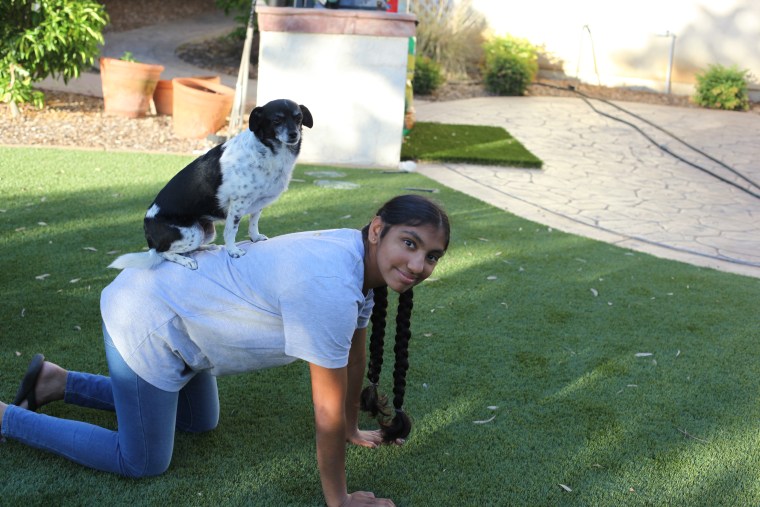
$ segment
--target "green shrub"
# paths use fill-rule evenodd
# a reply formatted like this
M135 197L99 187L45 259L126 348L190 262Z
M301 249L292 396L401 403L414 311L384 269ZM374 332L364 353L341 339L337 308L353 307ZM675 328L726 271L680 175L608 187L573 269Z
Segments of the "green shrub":
M79 76L81 70L92 65L99 52L98 44L103 44L102 30L108 22L108 17L102 5L92 0L3 0L0 5L0 100L11 105L12 111L16 111L16 104L32 103L39 107L43 105L44 93L32 89L33 84L50 76L63 78L65 82Z
M232 31L226 36L233 40L244 42L246 35L247 25L250 19L251 4L251 0L216 0L215 3L218 8L222 9L227 16L233 13L233 18L239 25ZM253 15L253 25L254 31L258 31L257 16Z
M526 40L510 36L504 37L495 37L485 42L483 46L484 52L484 82L487 89L493 94L516 96L523 95L528 86L534 79L538 71L538 59L536 47Z
M459 0L455 2L448 0L416 0L409 3L410 11L417 16L418 23L416 31L417 47L417 55L431 58L440 64L445 75L452 78L468 78L479 75L479 65L482 59L483 32L487 29L488 23L484 15L473 7L472 0Z
M734 110L745 111L749 109L749 101L747 81L748 71L739 69L735 66L728 68L718 64L709 66L707 71L696 75L697 85L693 100L697 105L715 109Z
M442 74L441 66L431 59L424 56L420 56L415 59L414 77L412 83L414 94L428 95L435 91L444 81Z

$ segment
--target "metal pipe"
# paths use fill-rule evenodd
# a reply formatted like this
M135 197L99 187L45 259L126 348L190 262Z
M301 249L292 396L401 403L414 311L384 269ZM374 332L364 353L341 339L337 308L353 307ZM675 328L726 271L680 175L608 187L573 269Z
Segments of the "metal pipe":
M670 37L671 41L669 55L669 60L667 72L666 77L666 93L669 94L671 93L671 82L672 70L674 58L674 53L676 37L676 34L667 31L659 36L664 37Z

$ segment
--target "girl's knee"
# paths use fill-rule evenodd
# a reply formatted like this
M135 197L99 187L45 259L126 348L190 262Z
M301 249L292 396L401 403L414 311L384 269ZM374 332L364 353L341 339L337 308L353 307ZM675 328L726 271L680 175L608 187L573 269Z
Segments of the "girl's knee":
M171 460L171 455L167 456L154 456L148 459L131 462L121 459L121 474L125 477L136 479L152 477L161 475L168 470Z
M189 433L205 433L214 430L218 425L219 418L218 415L209 414L209 415L203 418L195 417L188 421L182 421L178 420L176 427L178 430Z

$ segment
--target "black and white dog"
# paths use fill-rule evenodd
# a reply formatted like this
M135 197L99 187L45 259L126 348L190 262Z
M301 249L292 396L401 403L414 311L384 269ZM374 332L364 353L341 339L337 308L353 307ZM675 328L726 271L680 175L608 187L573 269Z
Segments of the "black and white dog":
M144 231L150 251L121 255L109 267L120 269L128 267L151 268L166 259L192 269L197 269L197 262L186 254L213 242L216 235L214 222L225 221L224 242L230 256L237 258L246 253L235 244L236 236L241 219L250 213L249 236L253 242L267 239L257 228L262 209L274 202L287 189L301 145L302 126L313 127L313 119L307 107L285 99L279 99L253 109L249 118L249 129L210 150L196 159L176 174L158 194L144 217Z

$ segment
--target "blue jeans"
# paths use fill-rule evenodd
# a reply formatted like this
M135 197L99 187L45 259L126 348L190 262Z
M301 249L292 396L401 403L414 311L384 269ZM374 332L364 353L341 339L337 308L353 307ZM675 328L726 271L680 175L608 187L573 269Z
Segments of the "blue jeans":
M33 447L57 454L88 467L129 477L142 477L159 475L168 469L173 451L175 429L191 432L203 432L216 428L219 416L219 404L216 378L205 372L198 373L178 392L163 391L145 382L127 366L104 327L105 347L110 377L76 372L68 372L64 401L80 406L116 412L118 430L114 431L84 422L63 419L29 411L12 405L8 406L2 421L2 435Z

